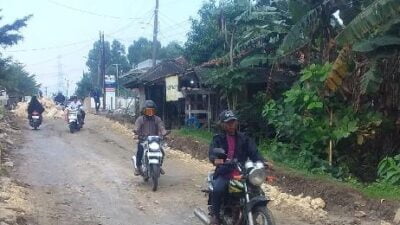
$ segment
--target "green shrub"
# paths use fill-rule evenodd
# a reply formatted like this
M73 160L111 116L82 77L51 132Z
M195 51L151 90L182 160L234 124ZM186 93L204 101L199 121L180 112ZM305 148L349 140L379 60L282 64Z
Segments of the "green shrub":
M381 180L387 183L394 185L400 185L400 153L399 155L392 157L387 157L385 158L379 163L378 168L378 175Z
M373 112L358 112L354 111L351 105L347 105L339 96L331 95L327 95L324 83L328 73L331 68L330 64L324 65L313 65L303 70L299 81L294 84L291 89L285 92L282 99L276 100L271 100L264 106L263 116L267 119L268 123L275 128L275 140L269 143L270 150L277 159L294 166L303 168L316 173L329 173L336 177L342 177L347 175L348 170L345 162L341 162L339 157L334 157L332 167L327 161L330 140L335 147L342 141L346 139L352 139L360 144L364 143L365 139L372 137L373 130L382 124L381 116L377 113Z

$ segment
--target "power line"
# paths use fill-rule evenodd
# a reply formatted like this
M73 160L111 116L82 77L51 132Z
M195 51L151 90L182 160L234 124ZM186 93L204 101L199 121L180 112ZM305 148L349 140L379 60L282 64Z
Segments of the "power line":
M6 53L11 53L24 52L37 51L52 50L59 49L67 47L74 46L85 43L92 41L94 39L87 39L87 40L76 42L71 43L57 46L47 47L39 48L23 49L7 51L4 52Z
M72 46L75 46L80 44L85 43L96 40L95 38L91 38L93 39L88 39L71 43L66 44L57 46L47 47L38 48L24 49L15 50L7 51L3 51L6 53L28 52L33 51L41 51L54 50ZM125 30L131 26L138 21L131 21L126 25L111 33L112 34L116 34L121 32ZM152 10L147 10L143 15L141 19L144 20L147 18L143 18L152 12L150 11Z
M56 1L50 0L46 0L49 2L58 6L71 10L86 14L94 16L97 16L105 18L116 19L122 19L135 20L139 20L142 18L132 17L127 17L127 18L111 15L103 14L86 10L77 8L67 5L60 3Z

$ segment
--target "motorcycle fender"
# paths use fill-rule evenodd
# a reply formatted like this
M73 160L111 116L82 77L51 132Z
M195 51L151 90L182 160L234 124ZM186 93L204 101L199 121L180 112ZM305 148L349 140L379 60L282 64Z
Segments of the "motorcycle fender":
M162 153L160 152L148 152L147 155L149 159L152 158L161 158L162 157Z
M160 164L159 161L159 159L149 159L149 164Z
M269 200L264 196L257 196L253 198L250 200L251 201L247 203L247 207L246 207L248 211L252 211L255 207L262 206L266 206L268 204Z

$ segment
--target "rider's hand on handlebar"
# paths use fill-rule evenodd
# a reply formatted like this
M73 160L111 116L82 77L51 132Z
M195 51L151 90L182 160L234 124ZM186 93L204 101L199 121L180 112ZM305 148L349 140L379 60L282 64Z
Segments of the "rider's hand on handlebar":
M215 167L216 166L224 164L224 160L222 159L215 159L214 162Z
M267 169L271 171L274 171L274 164L270 161L266 162L264 162L264 164L266 168Z

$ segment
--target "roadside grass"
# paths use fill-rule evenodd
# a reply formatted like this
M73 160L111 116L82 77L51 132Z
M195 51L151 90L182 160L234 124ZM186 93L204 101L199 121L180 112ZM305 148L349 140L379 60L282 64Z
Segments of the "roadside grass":
M312 180L318 180L329 183L346 188L350 188L355 190L359 192L365 196L372 199L382 199L389 200L400 201L400 186L398 186L379 181L371 183L363 183L352 177L343 179L344 180L337 179L326 173L313 173L305 169L300 168L294 165L296 163L284 163L280 161L274 161L274 167L279 170L284 171L290 174ZM266 158L271 158L264 148L260 150Z
M400 201L400 186L396 186L382 182L377 182L366 185L362 184L356 184L352 186L354 187L365 195L371 198L379 199L392 200Z
M178 135L183 136L191 137L196 140L200 142L202 142L208 144L211 142L213 135L213 133L206 130L198 129L184 128L182 128L178 130L174 130L173 133Z
M400 186L393 185L382 182L377 182L365 184L360 182L356 179L351 177L343 179L337 179L333 177L327 173L314 173L301 167L295 163L284 159L278 160L276 156L270 155L269 152L265 150L261 144L260 150L267 159L274 159L274 167L279 170L284 171L290 174L312 180L319 180L325 182L331 183L345 188L350 188L355 190L361 193L365 196L369 198L376 199L380 199L400 201ZM202 142L207 144L211 142L213 135L213 133L206 130L185 128L183 128L178 130L174 130L173 133L182 136L190 137L197 141Z

